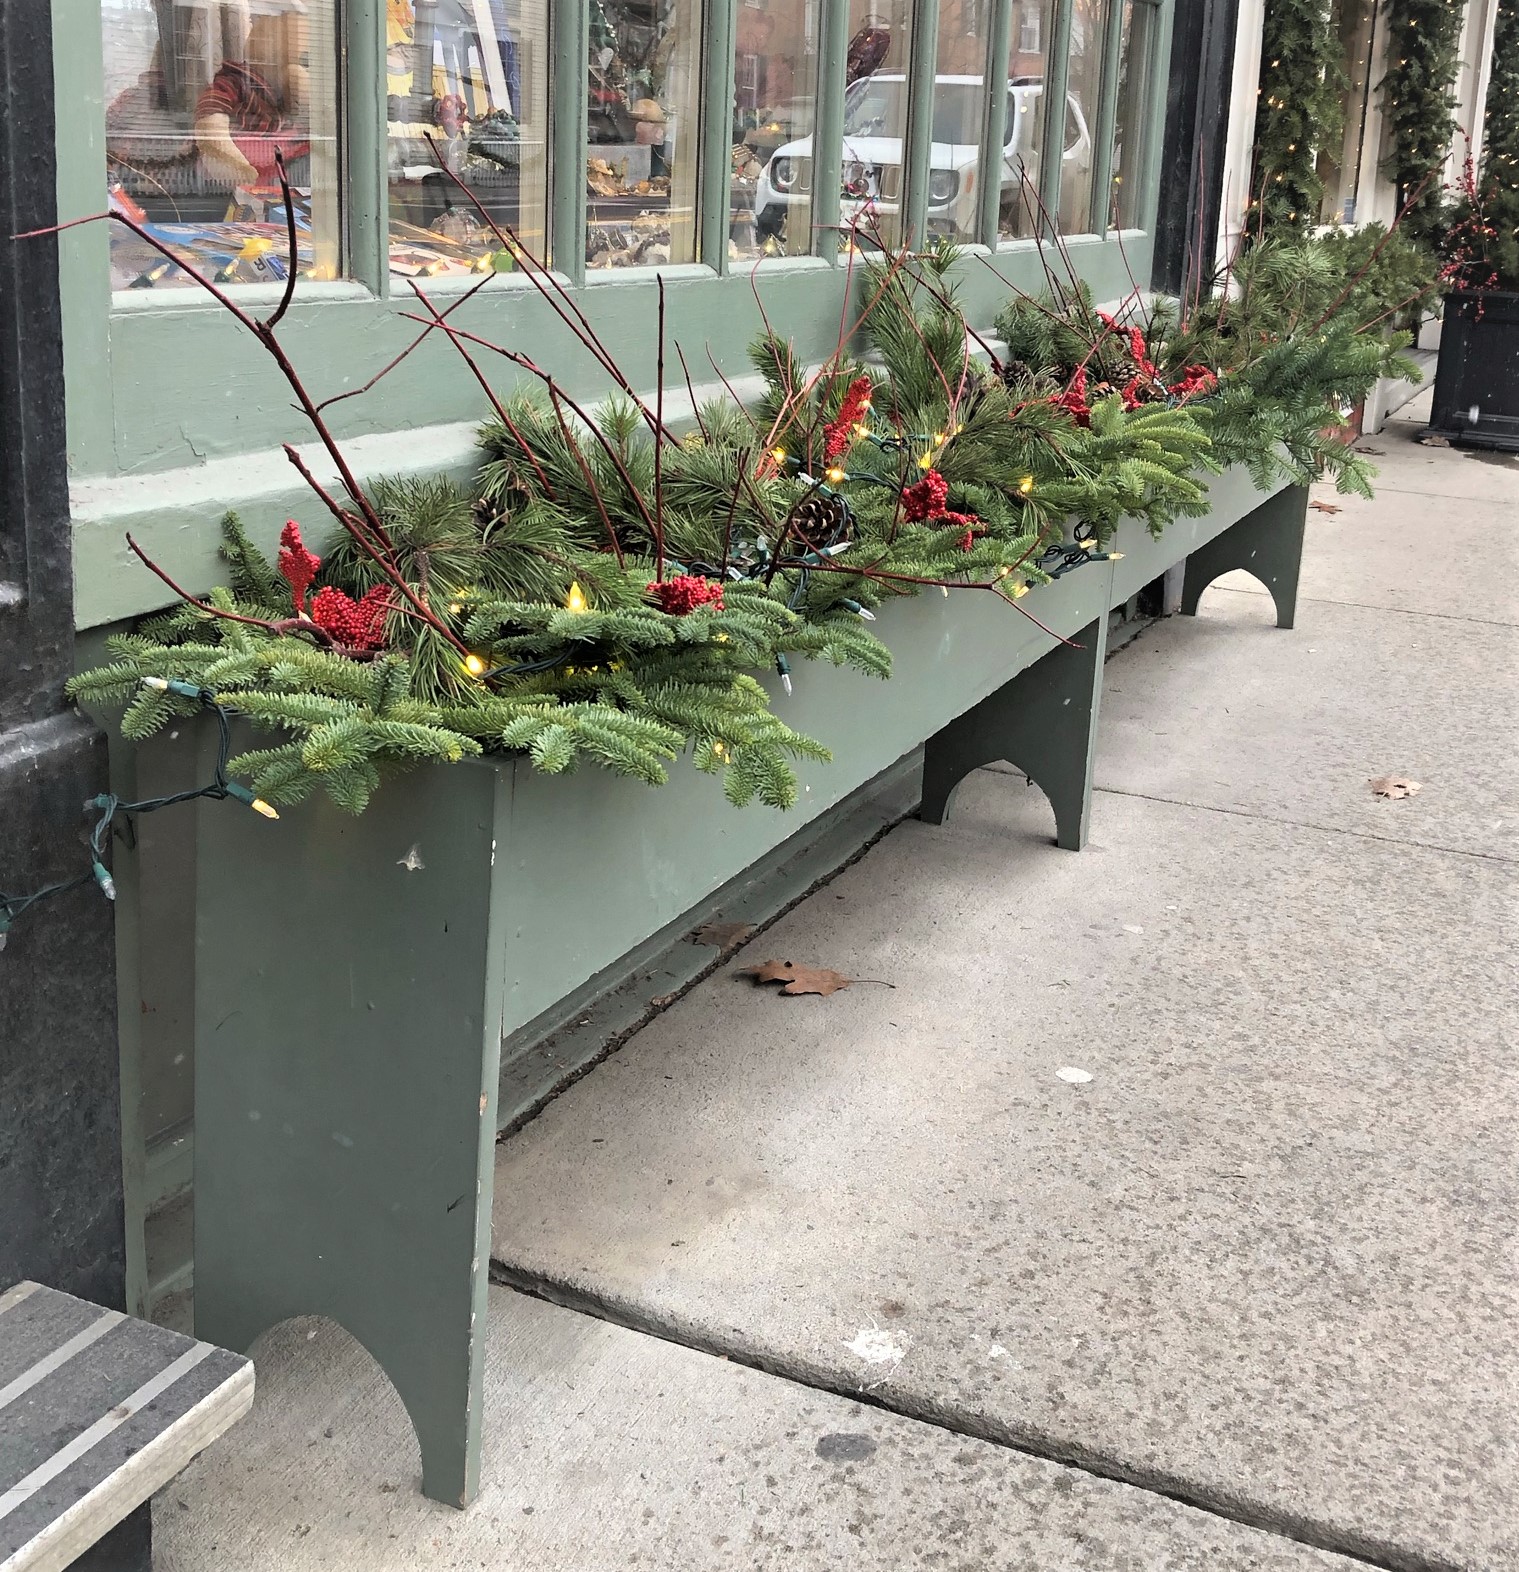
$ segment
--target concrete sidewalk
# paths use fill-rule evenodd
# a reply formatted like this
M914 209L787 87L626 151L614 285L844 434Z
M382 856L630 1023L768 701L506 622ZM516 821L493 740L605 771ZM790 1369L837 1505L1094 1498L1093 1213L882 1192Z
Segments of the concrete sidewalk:
M284 1327L261 1350L257 1412L160 1498L156 1520L165 1568L469 1567L558 1569L924 1567L1022 1572L1519 1567L1519 1198L1514 1121L1519 994L1512 961L1519 869L1519 463L1414 446L1410 419L1372 439L1383 473L1377 501L1312 514L1297 631L1277 632L1258 586L1230 579L1205 597L1202 617L1161 623L1109 664L1091 846L1078 856L1051 848L1048 804L1016 773L985 770L966 784L947 827L907 822L575 1085L500 1151L486 1485L462 1516L418 1498L416 1449L398 1402L361 1351L330 1327ZM772 955L886 981L823 998L782 999L733 973ZM1366 780L1391 773L1424 783L1403 802L1373 798Z

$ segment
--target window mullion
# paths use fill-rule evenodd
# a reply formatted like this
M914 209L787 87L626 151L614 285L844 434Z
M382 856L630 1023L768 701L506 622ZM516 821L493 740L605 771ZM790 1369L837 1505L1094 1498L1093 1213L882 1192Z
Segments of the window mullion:
M977 239L994 249L998 242L1004 153L1007 135L1009 90L1008 65L1011 53L1013 0L991 0L984 82L983 119L979 167L982 184L977 209Z
M698 176L699 244L698 259L725 276L729 270L729 232L731 220L732 126L735 89L735 0L708 0L704 7L706 28L706 80L701 111L701 165Z
M337 60L313 73L313 97L323 86L321 70L331 69L327 81L337 88L346 204L344 235L346 273L382 298L389 296L388 235L388 148L386 58L386 8L383 0L349 0L343 9L346 65Z
M1050 47L1046 55L1047 67L1044 86L1043 144L1039 176L1039 195L1045 214L1039 227L1042 232L1058 228L1060 208L1060 184L1063 170L1070 56L1074 0L1056 0Z
M939 0L917 0L913 7L910 53L907 68L909 94L906 126L899 245L923 246L926 242L926 224L939 21Z
M1091 231L1100 236L1107 235L1112 214L1112 159L1116 120L1123 32L1124 0L1108 0L1102 71L1102 92L1094 130L1090 222Z
M586 267L586 162L588 154L588 7L592 0L559 0L550 7L550 34L554 61L551 79L551 110L553 161L550 184L550 252L552 267L575 284L584 283Z
M1141 225L1146 231L1154 232L1163 147L1173 16L1171 0L1136 0L1136 4L1150 5L1153 11L1152 25L1146 30L1149 59L1145 64L1146 98L1143 119L1144 152L1140 165L1143 199L1137 208ZM1207 237L1207 245L1211 249L1214 237Z
M65 391L70 465L85 474L110 472L115 466L115 424L109 368L111 361L111 284L109 224L81 225L57 237L57 248L65 357ZM81 106L106 102L99 0L52 0L56 118L53 127L37 128L37 134L57 137L57 205L60 222L100 211L106 152L103 113L82 112Z
M812 190L812 221L815 227L812 251L831 262L838 257L838 227L841 213L842 133L846 67L849 36L849 0L821 0L818 78L813 129Z

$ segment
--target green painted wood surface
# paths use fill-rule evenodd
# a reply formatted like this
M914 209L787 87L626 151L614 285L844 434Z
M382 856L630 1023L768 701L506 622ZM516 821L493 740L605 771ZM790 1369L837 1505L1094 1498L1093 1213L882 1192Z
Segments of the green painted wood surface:
M492 843L507 821L509 775L489 768L461 768L444 783L424 774L397 781L356 821L317 801L271 825L251 813L200 813L196 898L195 1309L197 1335L242 1351L266 1328L294 1315L322 1313L340 1322L375 1356L397 1386L422 1443L424 1489L432 1498L464 1506L477 1488L495 1112L509 925L520 922L525 892L492 868ZM426 868L403 865L410 842L425 817Z

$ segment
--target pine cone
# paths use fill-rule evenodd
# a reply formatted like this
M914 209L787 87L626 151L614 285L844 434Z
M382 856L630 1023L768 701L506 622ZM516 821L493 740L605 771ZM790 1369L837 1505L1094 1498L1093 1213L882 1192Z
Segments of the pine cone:
M841 496L816 493L799 502L792 514L793 528L813 546L825 546L835 543L848 528L851 516L848 502Z

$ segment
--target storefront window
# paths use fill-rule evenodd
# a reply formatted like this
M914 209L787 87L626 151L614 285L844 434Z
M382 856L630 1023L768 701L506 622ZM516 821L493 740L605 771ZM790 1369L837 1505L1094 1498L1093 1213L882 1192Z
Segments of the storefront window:
M733 157L730 221L730 255L736 261L813 252L812 213L819 7L816 0L742 0L735 21L735 93L732 131Z
M1045 62L1044 44L1050 33L1052 0L1014 0L1010 56L1008 65L998 228L999 238L1006 240L1028 238L1037 232L1038 194L1043 131Z
M1118 229L1132 229L1141 226L1142 168L1145 134L1145 109L1155 6L1124 0L1122 46L1117 93L1108 222Z
M841 181L841 219L846 225L858 217L862 235L880 235L888 245L897 243L903 187L903 166L908 94L907 64L912 21L910 0L850 0L851 35L847 50Z
M587 265L594 269L696 261L696 184L700 126L701 56L701 0L590 0L588 62Z
M292 188L299 277L331 280L340 270L335 0L101 0L106 105L106 175L110 205L143 226L180 260L226 285L283 282L289 270L287 218L275 157L282 154ZM111 282L116 289L169 288L193 283L185 271L121 225L111 225Z
M1324 187L1320 216L1321 223L1352 224L1356 221L1358 179L1367 122L1376 9L1374 0L1344 0L1338 8L1339 33L1345 68L1345 89L1342 100L1343 132L1338 147L1321 149L1317 170Z
M389 189L389 267L397 278L450 276L510 267L511 245L503 247L497 230L545 261L548 196L548 75L547 0L386 0L387 149Z
M959 241L975 240L978 232L978 213L981 178L980 149L985 99L985 40L976 34L980 23L980 0L942 0L930 141L927 229L929 236Z
M1098 124L1102 85L1104 41L1109 3L1117 0L1074 0L1071 23L1067 105L1064 121L1060 191L1059 225L1066 234L1089 232L1093 170L1093 137Z

